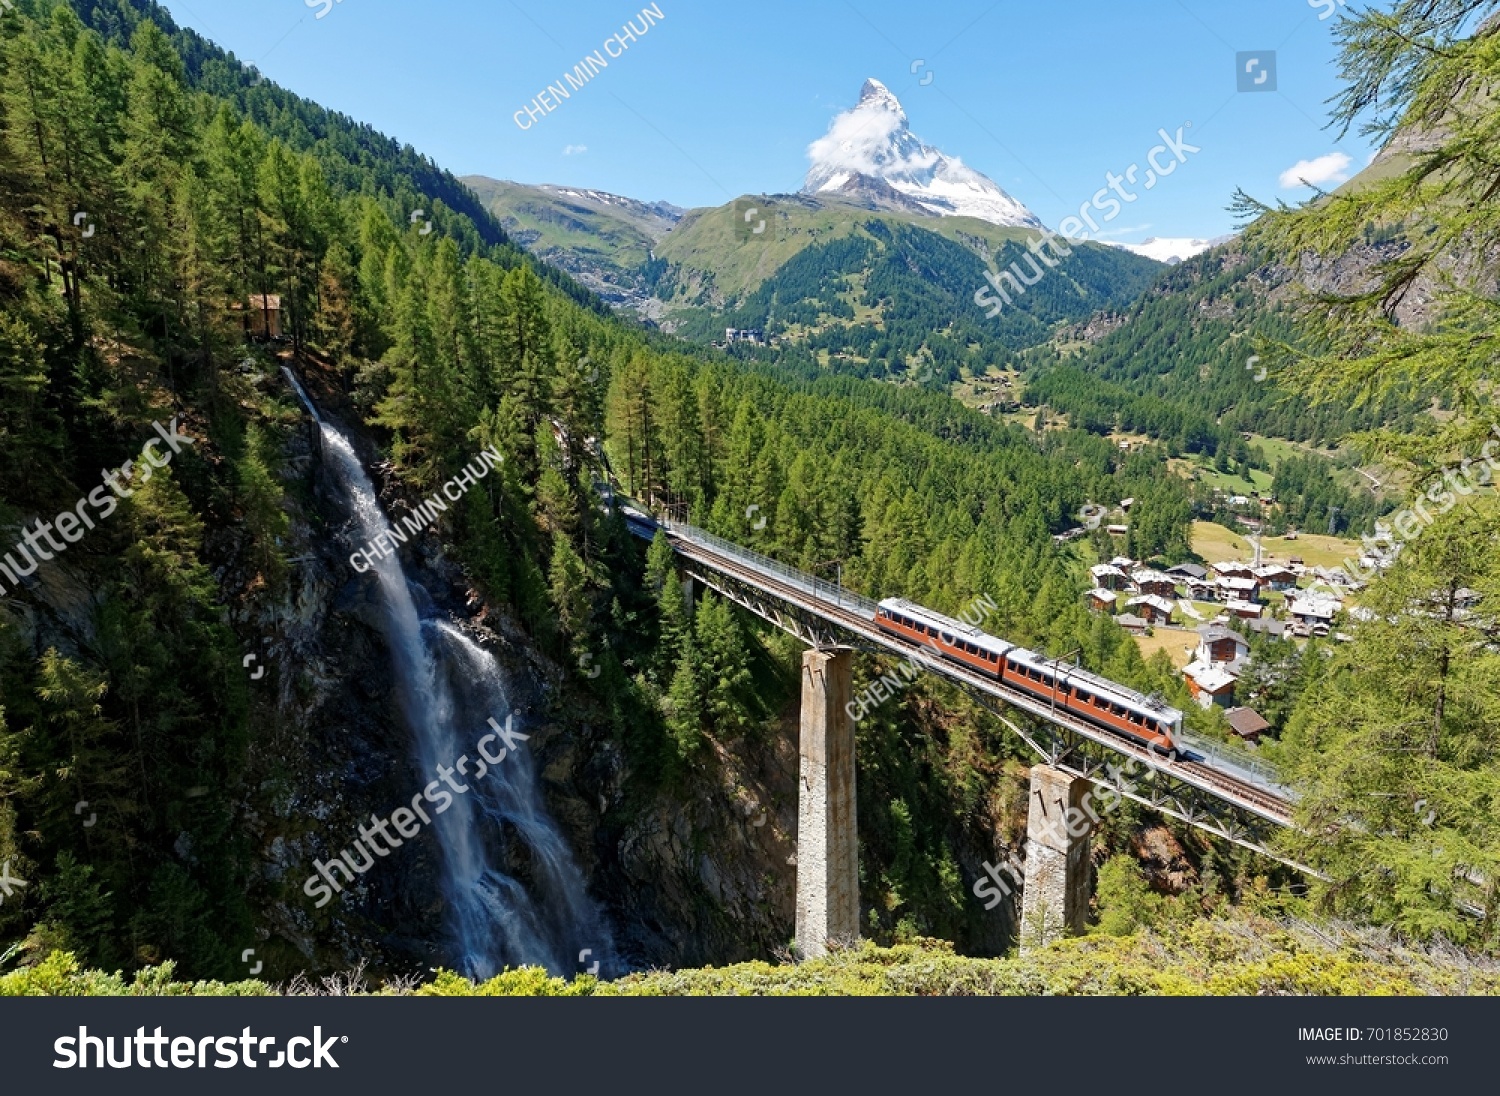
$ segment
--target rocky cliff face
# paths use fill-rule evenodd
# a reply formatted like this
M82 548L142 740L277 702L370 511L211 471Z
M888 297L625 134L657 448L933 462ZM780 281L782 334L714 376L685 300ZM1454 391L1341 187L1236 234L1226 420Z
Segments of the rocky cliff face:
M296 562L284 597L275 603L237 601L235 624L268 673L259 681L255 738L241 813L259 865L253 898L264 917L260 954L272 971L343 969L365 960L373 969L405 972L443 963L440 849L431 831L393 851L320 910L302 890L315 865L351 846L372 814L385 817L432 778L417 771L409 733L399 714L372 581L350 567L340 504L322 465L317 431L306 421L290 433L282 475L294 521L285 554ZM513 705L530 739L549 811L563 829L614 930L616 951L633 968L714 963L767 955L790 937L793 912L796 788L795 730L716 752L695 776L692 800L638 794L639 777L576 678L541 655L504 608L484 603L443 549L441 531L414 537L403 554L409 573L471 637L496 655L508 675ZM337 392L307 371L312 398L346 426L356 418ZM361 455L381 486L388 512L405 509L381 476L373 443L364 438ZM231 590L241 581L228 532L221 581ZM81 613L76 596L58 590L58 612ZM506 870L526 881L527 864L513 862Z

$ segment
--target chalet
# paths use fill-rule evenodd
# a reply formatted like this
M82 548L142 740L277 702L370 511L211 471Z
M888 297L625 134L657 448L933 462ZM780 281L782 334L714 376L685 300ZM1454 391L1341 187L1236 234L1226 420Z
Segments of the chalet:
M1116 536L1124 536L1128 535L1129 529L1128 525L1122 524L1111 524L1106 527L1106 531L1109 535Z
M1095 588L1089 592L1090 608L1096 612L1112 612L1117 604L1118 596L1115 592L1104 588Z
M1172 577L1156 570L1142 569L1132 573L1131 579L1137 591L1143 595L1147 594L1169 599L1177 597L1176 582Z
M1126 572L1113 564L1099 564L1090 568L1090 573L1096 588L1115 591L1126 590L1130 588L1130 579Z
M250 337L262 339L269 338L280 338L282 334L282 299L280 295L251 295L244 310L244 327Z
M1295 589L1298 584L1298 574L1289 567L1279 564L1266 564L1265 567L1256 567L1256 577L1272 589Z
M1246 628L1249 632L1266 635L1278 639L1285 639L1287 628L1284 622L1266 618L1258 618L1246 621Z
M1234 692L1239 678L1223 666L1208 665L1194 661L1184 669L1183 674L1191 694L1201 707L1208 708L1214 705L1227 706L1232 703Z
M1297 588L1298 574L1288 567L1277 564L1268 564L1256 570L1255 575L1259 580L1273 590L1284 591Z
M1325 627L1329 626L1342 607L1340 602L1333 599L1314 596L1305 596L1291 600L1288 607L1288 613L1297 622L1309 628Z
M1255 577L1255 568L1253 564L1245 562L1227 562L1213 564L1213 571L1216 576L1221 579L1229 577L1250 578Z
M1260 619L1265 615L1265 607L1256 603L1236 599L1232 599L1226 602L1226 610L1233 616L1243 620Z
M1132 497L1121 500L1119 505L1122 512L1128 513L1133 506L1136 500Z
M1114 617L1115 621L1129 633L1140 635L1150 626L1150 622L1141 617L1134 614L1127 613Z
M1189 578L1186 583L1190 598L1197 601L1214 602L1219 600L1220 592L1216 583L1210 580Z
M1289 567L1300 574L1305 568L1305 562L1303 558L1299 556L1291 556L1289 559ZM1295 533L1288 533L1286 539L1295 539Z
M1326 568L1318 567L1311 570L1316 579L1329 586L1336 586L1356 590L1361 589L1364 585L1353 578L1341 568ZM1360 568L1367 571L1382 568L1387 565L1369 556L1362 556L1359 563Z
M1245 742L1258 745L1262 734L1271 728L1269 722L1253 709L1242 707L1234 707L1224 713L1233 733Z
M1249 577L1230 576L1220 578L1217 585L1226 601L1244 601L1253 603L1258 600L1260 591L1260 582L1258 578Z
M1185 563L1167 568L1165 573L1184 581L1192 580L1204 581L1208 578L1208 570L1199 564Z
M1122 555L1115 557L1109 561L1111 565L1118 568L1127 573L1139 566L1138 562Z
M1205 625L1198 630L1199 644L1194 654L1194 661L1206 665L1219 665L1238 668L1248 656L1249 644L1244 637L1227 628L1213 625Z
M1132 598L1125 603L1126 609L1137 613L1153 625L1171 623L1176 607L1173 602L1155 595L1143 595Z

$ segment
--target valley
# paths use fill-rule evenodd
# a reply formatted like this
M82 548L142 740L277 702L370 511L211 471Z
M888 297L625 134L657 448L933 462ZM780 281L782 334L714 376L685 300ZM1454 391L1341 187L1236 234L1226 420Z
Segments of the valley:
M1398 24L1446 43L1402 68L1401 112L1366 165L1293 201L1233 197L1240 224L1131 226L1139 242L1059 236L1075 208L990 150L963 151L964 113L872 76L775 119L787 190L692 206L575 183L633 178L584 159L601 93L548 111L572 184L495 179L512 164L474 154L463 173L265 76L154 0L25 0L0 15L0 531L0 878L26 881L0 895L0 993L292 994L312 986L405 995L1492 993L1497 930L1500 541L1492 454L1495 197L1483 151L1500 114L1483 94L1500 38L1491 24ZM1374 20L1337 55L1377 84L1404 47ZM701 200L707 186L672 180L654 145L631 150L634 178ZM1051 794L1089 824L1061 835L1038 822ZM641 42L632 80L646 71L682 17ZM1057 172L1092 180L1096 164L1056 145ZM661 127L721 129L686 101ZM1334 115L1352 123L1371 106L1357 83ZM190 438L159 463L143 444ZM645 95L620 72L617 104Z

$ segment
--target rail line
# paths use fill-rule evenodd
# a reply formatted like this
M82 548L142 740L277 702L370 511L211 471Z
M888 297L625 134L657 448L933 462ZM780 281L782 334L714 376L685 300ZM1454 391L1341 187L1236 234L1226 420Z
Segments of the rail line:
M1213 757L1211 745L1189 737L1185 744L1188 757L1178 760L1164 757L1129 738L1088 723L1052 705L1008 687L942 657L933 650L883 632L875 624L875 603L691 526L652 518L639 510L626 510L631 533L649 540L660 527L695 579L734 599L736 592L724 588L725 577L813 616L875 649L910 660L931 672L1090 741L1234 807L1281 827L1291 826L1292 793L1265 771L1256 772L1252 763ZM1145 797L1131 796L1152 806L1158 805ZM1102 783L1094 773L1079 773Z

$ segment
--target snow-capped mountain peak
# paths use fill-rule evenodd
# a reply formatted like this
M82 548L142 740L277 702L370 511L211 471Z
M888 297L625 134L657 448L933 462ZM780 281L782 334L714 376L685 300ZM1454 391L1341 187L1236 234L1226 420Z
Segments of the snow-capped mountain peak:
M877 107L893 111L905 121L906 115L897 97L879 80L869 77L862 86L858 106Z
M1003 226L1042 227L1042 223L1031 211L982 174L926 144L910 132L906 113L896 96L878 80L871 78L864 83L857 106L836 116L827 134L809 146L810 167L802 192L809 194L841 194L878 202L895 190L899 205L935 216L970 216Z

